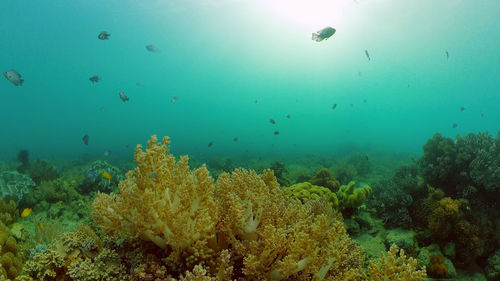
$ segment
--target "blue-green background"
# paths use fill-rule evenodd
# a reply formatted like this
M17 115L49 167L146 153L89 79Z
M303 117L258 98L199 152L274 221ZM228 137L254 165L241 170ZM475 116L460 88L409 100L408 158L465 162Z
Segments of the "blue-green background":
M27 149L37 157L75 157L85 154L100 155L109 148L115 156L131 157L134 144L145 142L152 133L171 136L175 153L187 153L200 156L247 154L251 155L292 156L310 152L323 154L353 146L363 150L391 149L419 154L422 146L436 131L448 136L484 131L496 134L500 123L500 2L495 0L471 1L390 0L384 1L336 1L346 12L341 21L334 16L324 26L315 26L281 16L266 6L272 1L221 1L43 0L2 0L0 11L0 70L16 69L26 81L18 88L0 76L0 158L13 159L19 149ZM320 43L311 40L311 33L326 26L337 28L336 35ZM96 35L105 30L112 34L109 41L98 40ZM87 78L97 74L103 79L94 86ZM149 53L144 47L153 43L161 53ZM117 96L123 90L131 99L125 104ZM84 146L81 139L87 133L90 137L89 146ZM180 98L174 105L169 101L174 95ZM365 48L371 54L371 62L364 55ZM270 117L277 121L274 126L269 121ZM447 61L445 51L451 55Z

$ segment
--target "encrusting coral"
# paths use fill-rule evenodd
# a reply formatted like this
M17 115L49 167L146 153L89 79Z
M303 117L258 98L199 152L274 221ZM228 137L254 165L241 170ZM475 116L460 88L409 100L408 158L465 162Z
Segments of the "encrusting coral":
M126 174L126 179L119 183L120 194L98 194L93 204L95 221L107 232L113 235L124 234L130 235L131 239L139 239L152 242L162 253L161 261L153 262L161 269L157 275L145 265L143 273L153 279L160 275L181 280L349 280L367 280L363 269L364 255L361 249L347 235L341 217L326 204L319 205L310 200L304 204L297 200L289 197L280 188L272 172L267 170L260 174L250 170L236 169L231 174L222 173L215 184L204 165L194 170L189 169L187 156L180 157L178 161L169 152L169 140L165 137L160 144L154 135L143 152L141 145L136 146L135 157L138 167ZM403 276L399 280L419 280L426 273L418 271L411 259L407 261L403 254L398 258L391 247L388 262L382 263L385 276ZM369 274L372 281L381 274L380 267L373 266L374 271Z

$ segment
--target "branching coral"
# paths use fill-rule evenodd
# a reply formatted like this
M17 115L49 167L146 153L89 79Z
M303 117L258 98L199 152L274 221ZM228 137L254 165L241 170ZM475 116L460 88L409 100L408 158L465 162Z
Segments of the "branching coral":
M419 268L415 259L406 257L403 249L399 250L399 256L397 246L392 245L386 255L382 255L379 261L371 261L369 264L369 273L366 277L367 280L378 281L394 280L405 281L419 281L426 277L426 273L425 268Z
M215 184L204 165L200 169L190 170L187 156L181 157L178 161L169 153L168 138L164 138L160 144L154 135L144 151L138 145L135 152L136 169L127 173L125 179L119 184L120 194L107 194L99 193L93 204L95 221L107 232L113 235L124 233L155 245L159 251L148 265L133 266L136 273L146 278L177 278L181 280L349 280L365 280L363 271L364 253L347 235L340 215L326 205L319 206L317 201L309 201L304 204L287 196L280 188L272 171L267 170L260 174L250 170L236 169L231 174L222 173ZM385 276L403 276L413 270L416 277L421 276L411 261L404 258L396 259L393 264L397 271L384 272ZM346 195L366 196L369 188L364 188L362 194L351 191ZM345 198L349 202L358 202L359 199Z

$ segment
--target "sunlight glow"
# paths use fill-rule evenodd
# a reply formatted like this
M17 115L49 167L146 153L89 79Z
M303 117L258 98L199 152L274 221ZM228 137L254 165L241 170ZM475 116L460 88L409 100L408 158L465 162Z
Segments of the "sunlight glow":
M357 0L267 0L262 3L274 14L283 20L292 21L305 27L313 29L320 29L326 26L331 26L335 28L342 24L349 12L358 3Z

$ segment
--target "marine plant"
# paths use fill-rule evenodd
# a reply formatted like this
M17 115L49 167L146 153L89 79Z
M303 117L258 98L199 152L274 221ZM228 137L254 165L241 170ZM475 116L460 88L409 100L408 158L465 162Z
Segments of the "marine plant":
M223 280L238 279L261 280L360 280L366 277L363 268L364 256L361 249L347 235L340 216L325 213L313 204L301 202L290 198L280 188L272 172L268 169L261 174L243 169L221 174L215 184L204 165L197 169L190 170L187 156L180 157L178 161L169 152L169 140L165 137L160 143L153 135L144 152L139 144L135 151L136 169L127 173L124 180L119 184L120 194L98 193L93 205L95 221L110 235L128 234L131 239L138 239L155 245L162 253L160 265L171 277L183 280ZM369 280L380 280L376 276L400 276L406 280L418 280L426 274L418 269L412 260L407 260L402 251L400 257L396 257L397 250L391 249L387 260L383 259L382 267L373 265Z

